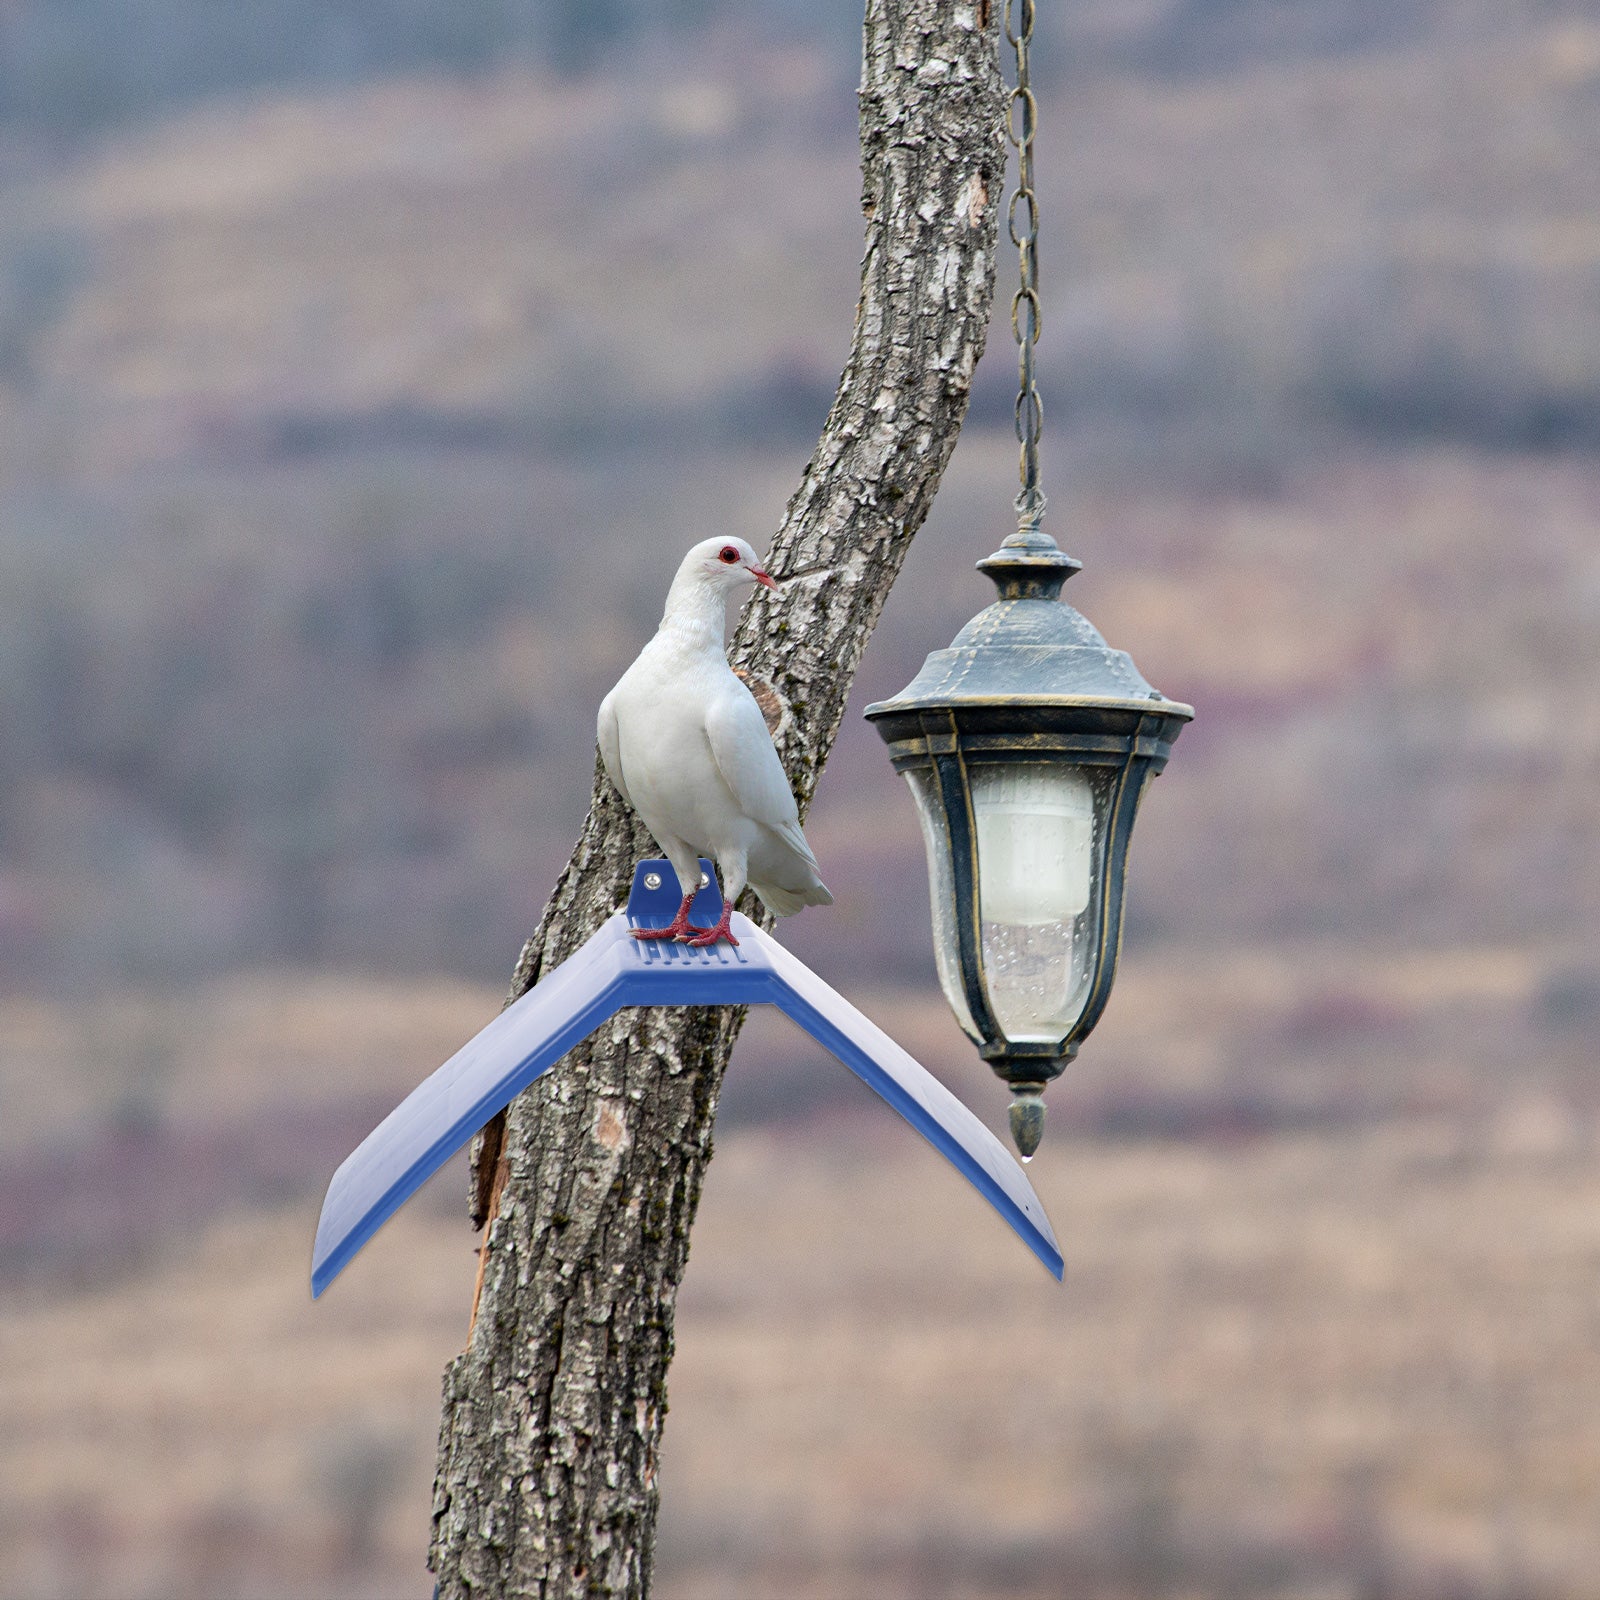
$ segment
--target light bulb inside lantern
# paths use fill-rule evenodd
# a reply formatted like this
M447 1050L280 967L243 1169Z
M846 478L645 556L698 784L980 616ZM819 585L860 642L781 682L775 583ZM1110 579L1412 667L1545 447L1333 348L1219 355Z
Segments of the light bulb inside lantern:
M977 830L980 927L987 986L996 1020L1007 1037L1018 1042L1061 1038L1078 1018L1088 997L1099 875L1094 784L1082 769L1056 764L998 763L973 766L970 777L972 805Z

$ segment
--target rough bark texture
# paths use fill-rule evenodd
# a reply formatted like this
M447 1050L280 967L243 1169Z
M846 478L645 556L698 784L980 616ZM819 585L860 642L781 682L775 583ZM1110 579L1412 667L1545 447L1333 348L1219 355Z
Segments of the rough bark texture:
M442 1596L637 1597L647 1594L658 1498L656 1476L676 1307L723 1074L744 1013L728 1008L623 1011L537 1084L479 1144L475 1206L488 1212L478 1310L467 1348L445 1372L431 1559ZM759 590L733 637L732 662L773 684L789 708L777 741L804 811L834 741L855 669L914 533L923 522L958 433L991 310L997 207L1005 170L995 23L987 0L868 0L860 106L867 240L853 349L820 442L769 551L768 570L793 576L776 595ZM597 768L593 805L575 850L513 975L513 998L571 953L625 897L634 861L656 847Z

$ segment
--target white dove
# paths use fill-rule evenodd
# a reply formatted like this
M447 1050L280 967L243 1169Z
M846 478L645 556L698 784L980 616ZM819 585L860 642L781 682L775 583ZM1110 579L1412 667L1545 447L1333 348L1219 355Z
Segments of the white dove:
M728 928L733 905L748 883L776 915L791 915L806 905L833 903L800 827L796 803L757 702L726 662L726 599L732 591L752 582L776 588L748 543L738 539L707 539L689 549L671 585L660 629L600 705L597 732L602 761L613 784L646 825L674 869L683 899L674 921L662 930L634 930L638 939L681 939L693 946L738 942ZM689 907L698 888L701 855L713 857L722 877L723 909L718 925L706 930L689 923Z

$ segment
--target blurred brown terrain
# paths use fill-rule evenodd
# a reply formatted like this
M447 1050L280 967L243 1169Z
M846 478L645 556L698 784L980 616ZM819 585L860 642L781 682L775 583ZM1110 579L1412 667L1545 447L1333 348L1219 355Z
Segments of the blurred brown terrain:
M1600 701L1600 7L1103 0L1042 21L1046 483L1054 534L1086 564L1067 594L1196 717L1138 825L1123 977L1086 1056L1056 1088L1036 1177L1070 1263L1064 1291L849 1076L774 1019L753 1018L733 1066L679 1323L657 1578L666 1600L798 1596L1539 1600L1600 1594ZM595 704L648 633L681 548L707 532L771 530L823 417L848 341L860 237L851 66L835 37L725 22L622 39L598 60L491 50L468 70L425 39L342 80L243 66L201 98L106 58L70 134L0 48L0 1598L422 1596L438 1373L463 1336L474 1265L460 1170L440 1174L315 1307L305 1290L314 1213L332 1168L393 1103L488 1018L587 803ZM955 1030L932 981L923 868L910 805L855 709L899 686L986 598L971 564L1009 531L1011 345L1001 322L939 504L887 606L807 829L839 902L781 935L1000 1127L1005 1097ZM48 56L51 4L0 7L0 39Z

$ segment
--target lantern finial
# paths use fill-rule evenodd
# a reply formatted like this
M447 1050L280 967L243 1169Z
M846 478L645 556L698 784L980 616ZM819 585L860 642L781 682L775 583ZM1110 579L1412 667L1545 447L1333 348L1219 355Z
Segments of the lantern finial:
M1037 1082L1013 1084L1014 1097L1009 1108L1009 1123L1014 1143L1023 1161L1030 1162L1041 1142L1045 1124L1044 1084Z
M996 551L976 564L996 585L1001 600L1032 599L1057 600L1064 583L1081 568L1081 562L1061 551L1056 542L1038 526L1044 509L1044 497L1038 494L1024 510L1025 494L1018 497L1019 525L1017 531L1006 539Z

